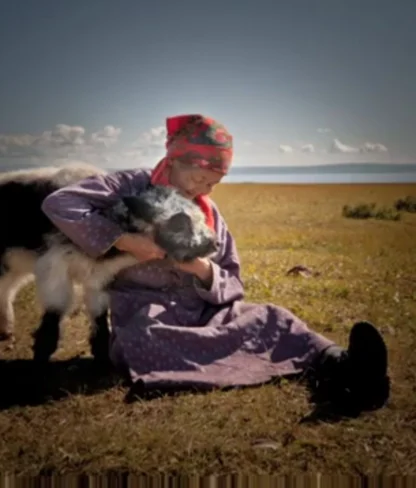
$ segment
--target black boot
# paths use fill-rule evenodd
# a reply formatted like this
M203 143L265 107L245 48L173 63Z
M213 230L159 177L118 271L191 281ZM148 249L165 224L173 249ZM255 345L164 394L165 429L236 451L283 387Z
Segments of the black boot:
M375 410L383 407L389 398L390 390L390 380L388 374L388 355L386 346L380 334L374 326L367 322L359 322L352 327L347 350L333 346L324 351L320 358L312 376L312 387L314 394L312 401L319 403L327 402L335 413L347 416L357 417L361 412Z

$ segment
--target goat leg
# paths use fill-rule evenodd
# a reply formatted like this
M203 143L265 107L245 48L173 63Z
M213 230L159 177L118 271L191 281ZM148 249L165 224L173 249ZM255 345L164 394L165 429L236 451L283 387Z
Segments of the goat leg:
M32 348L35 362L39 364L44 364L48 363L50 358L56 350L57 350L60 336L60 322L62 317L62 313L54 310L47 310L43 315L40 325L33 334L34 339L34 343Z

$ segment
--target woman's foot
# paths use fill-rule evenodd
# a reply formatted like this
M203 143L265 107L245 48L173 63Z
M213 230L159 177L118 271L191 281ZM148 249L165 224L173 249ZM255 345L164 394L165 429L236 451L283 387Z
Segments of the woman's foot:
M312 401L319 403L325 402L330 404L335 413L350 416L357 416L363 411L369 411L381 408L386 404L390 393L390 380L388 374L388 352L383 339L375 327L368 322L357 322L352 328L349 339L349 344L346 350L336 346L332 346L323 353L313 374L312 383L314 394Z

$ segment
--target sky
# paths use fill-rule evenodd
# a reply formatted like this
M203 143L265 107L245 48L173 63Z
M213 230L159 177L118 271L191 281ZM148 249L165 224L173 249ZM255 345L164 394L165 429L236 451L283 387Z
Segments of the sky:
M415 0L212 0L208 2L160 0L73 0L67 3L53 0L0 0L0 168L22 165L32 166L83 160L106 167L125 168L154 165L164 154L166 117L188 113L198 113L210 116L223 123L233 134L235 145L234 166L290 165L344 162L416 162L416 30L414 26L416 4Z

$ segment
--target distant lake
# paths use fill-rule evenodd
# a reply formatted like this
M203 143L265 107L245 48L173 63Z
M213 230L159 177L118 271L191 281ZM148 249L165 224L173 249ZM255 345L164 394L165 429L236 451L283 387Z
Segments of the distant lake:
M236 167L232 168L228 176L224 178L223 182L236 183L284 183L293 184L302 183L306 184L357 183L416 183L416 164L395 164L355 163L353 164L341 164L306 166L284 166L276 167L268 166L256 167L252 166L248 167Z
M342 183L346 184L369 183L416 183L416 164L391 164L361 163L346 163L341 164L326 164L311 166L238 166L232 168L228 176L223 179L224 183L271 183L294 184L325 184ZM21 164L10 167L0 167L0 172L21 169L25 168ZM110 171L116 171L124 168L106 168ZM33 164L28 166L34 167Z

